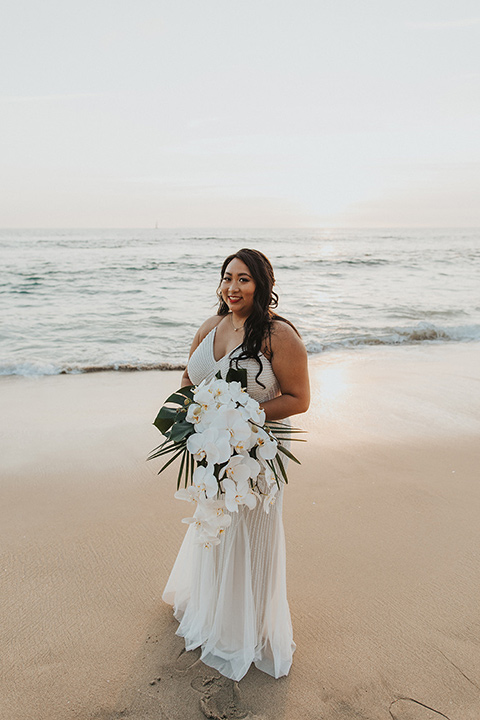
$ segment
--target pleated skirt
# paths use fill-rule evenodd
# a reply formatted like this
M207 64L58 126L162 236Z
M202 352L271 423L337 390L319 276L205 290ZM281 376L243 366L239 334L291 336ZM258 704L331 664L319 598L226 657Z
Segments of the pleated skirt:
M164 601L173 606L175 618L180 622L176 633L185 639L186 651L201 647L201 660L227 677L238 681L245 675L251 664L276 678L289 673L295 646L293 641L291 618L287 599L285 539L282 517L283 484L268 515L259 501L253 511L241 505L237 513L232 513L232 523L220 537L220 544L208 549L196 542L197 527L189 526L162 596Z

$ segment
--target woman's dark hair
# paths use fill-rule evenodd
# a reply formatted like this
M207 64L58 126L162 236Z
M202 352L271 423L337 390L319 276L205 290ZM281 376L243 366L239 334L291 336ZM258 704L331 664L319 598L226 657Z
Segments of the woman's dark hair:
M249 358L255 359L260 367L255 379L258 384L265 387L258 379L263 369L260 353L263 344L266 339L267 351L271 353L271 332L274 319L285 322L294 327L290 322L273 312L278 304L278 296L273 289L275 282L274 272L271 264L267 257L259 251L252 249L244 248L228 256L222 266L220 283L217 289L217 295L219 299L218 315L223 316L229 314L229 309L221 294L221 284L227 267L232 260L238 257L248 268L256 287L253 300L253 308L244 325L244 336L240 354L233 359L237 365L239 360Z

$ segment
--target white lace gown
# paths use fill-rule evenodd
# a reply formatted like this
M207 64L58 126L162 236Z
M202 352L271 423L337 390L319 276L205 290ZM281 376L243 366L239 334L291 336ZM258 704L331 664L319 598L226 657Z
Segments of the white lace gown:
M252 662L261 670L277 678L289 673L295 647L286 590L286 564L285 541L282 517L283 483L268 515L260 502L253 511L241 505L236 513L232 513L232 523L221 536L221 543L208 550L195 541L196 526L189 526L162 596L164 601L173 605L175 618L180 622L176 633L184 638L186 650L202 647L201 660L227 677L238 681L246 674ZM213 349L216 327L197 346L188 363L188 374L194 385L212 377L220 370L224 378L237 349L215 362ZM254 359L241 360L238 365L247 369L249 394L261 403L279 395L279 386L269 361L262 355L263 370L259 377L265 388L254 381L259 367Z

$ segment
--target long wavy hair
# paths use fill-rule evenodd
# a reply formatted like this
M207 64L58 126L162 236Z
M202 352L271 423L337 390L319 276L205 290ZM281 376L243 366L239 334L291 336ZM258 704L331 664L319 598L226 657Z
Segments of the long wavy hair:
M252 310L244 324L244 336L240 354L235 356L233 360L237 366L240 359L254 358L260 367L254 380L263 387L266 386L258 380L263 368L260 353L265 342L267 352L271 355L271 337L273 321L278 320L291 325L298 334L296 328L286 319L276 314L274 310L278 305L278 296L274 289L275 280L273 268L267 257L259 251L252 249L244 248L227 257L222 265L220 283L217 289L217 295L219 302L217 314L221 316L227 315L230 311L221 294L221 283L227 267L232 260L238 257L248 268L255 285Z

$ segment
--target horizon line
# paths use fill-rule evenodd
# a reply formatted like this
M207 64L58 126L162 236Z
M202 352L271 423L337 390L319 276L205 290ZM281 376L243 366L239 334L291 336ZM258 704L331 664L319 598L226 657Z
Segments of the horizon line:
M111 226L107 225L91 226L69 226L65 225L53 226L35 226L1 226L0 231L23 230L157 230L162 231L195 230L274 230L282 231L295 230L398 230L406 229L413 230L424 230L428 229L435 230L480 230L480 225L361 225L353 226L345 225L331 226L327 225L295 226L282 227L276 226L259 226L197 225L173 226Z

